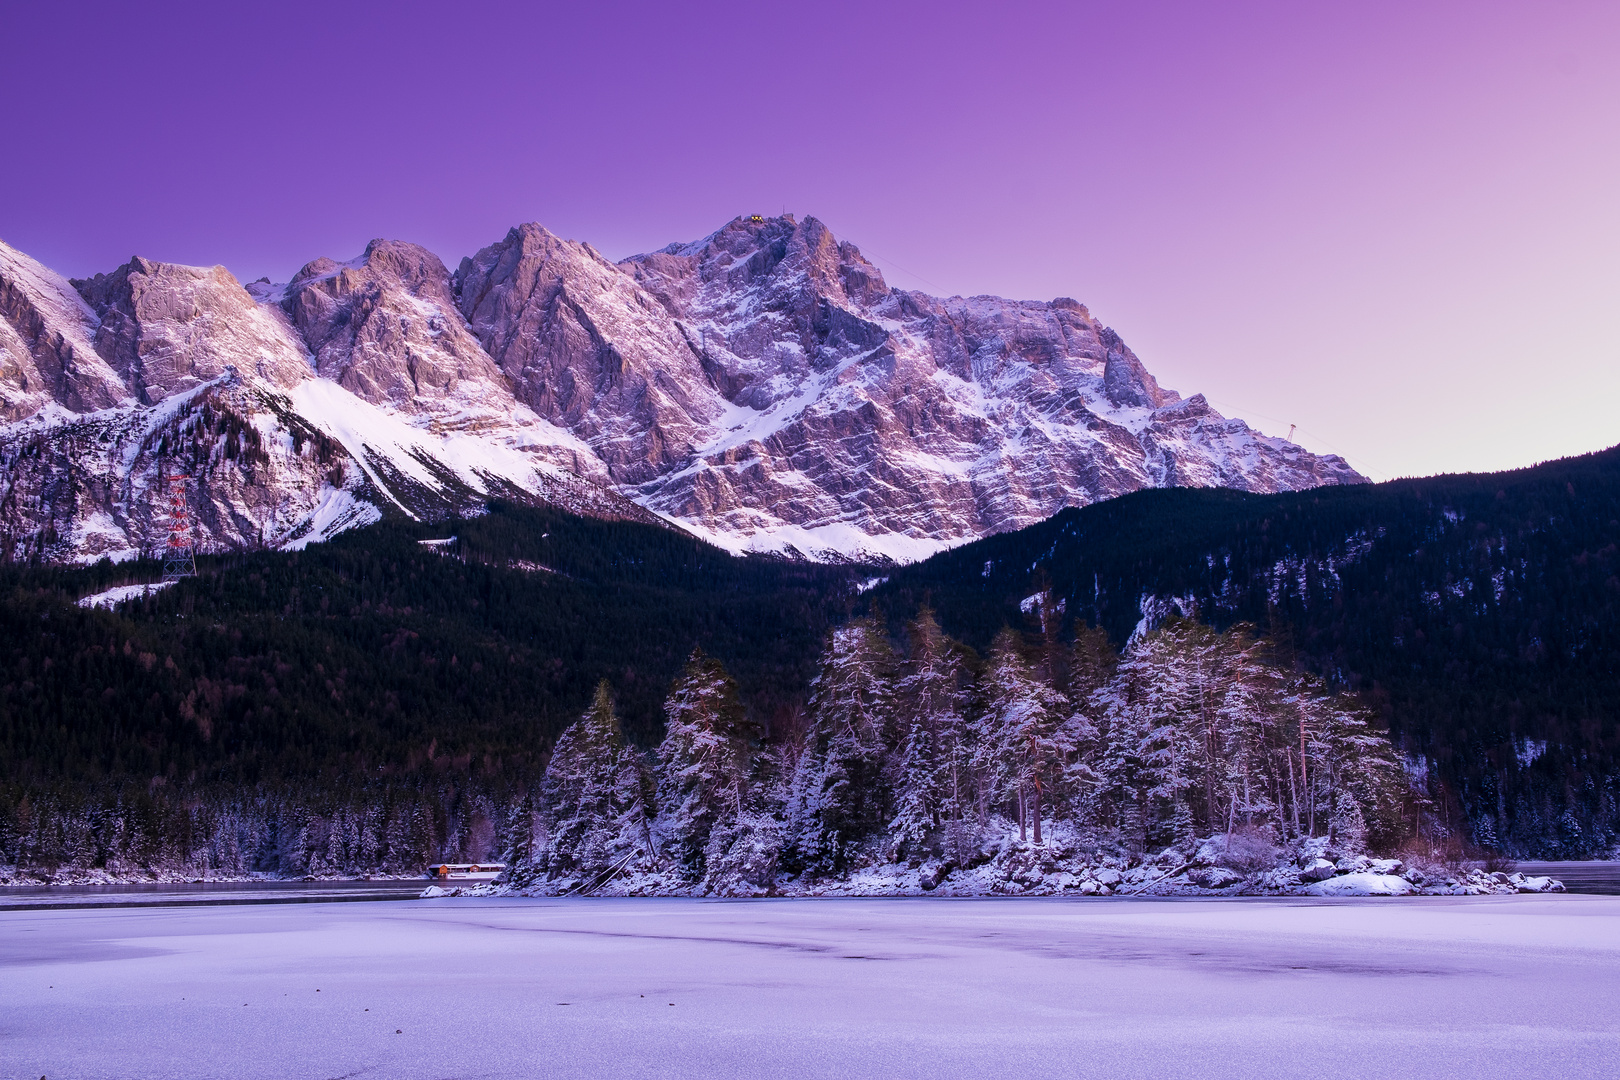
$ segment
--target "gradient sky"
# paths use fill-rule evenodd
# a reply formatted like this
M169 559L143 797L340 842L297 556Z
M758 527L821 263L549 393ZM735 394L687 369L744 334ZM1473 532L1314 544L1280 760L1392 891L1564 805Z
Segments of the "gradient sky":
M1606 3L907 3L55 3L0 0L1 238L71 276L109 270L135 254L284 280L314 256L353 257L375 235L420 242L453 263L528 219L618 257L705 235L741 212L814 214L875 260L893 284L934 292L1079 299L1121 334L1165 386L1205 394L1222 410L1318 450L1337 450L1373 478L1519 466L1620 442L1620 4Z

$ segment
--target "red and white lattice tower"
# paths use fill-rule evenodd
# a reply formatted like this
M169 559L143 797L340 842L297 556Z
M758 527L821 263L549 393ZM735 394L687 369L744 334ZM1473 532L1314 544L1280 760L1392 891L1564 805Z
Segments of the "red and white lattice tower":
M160 509L167 521L168 536L164 553L163 581L168 582L196 575L194 536L186 489L187 474L166 475L160 501Z

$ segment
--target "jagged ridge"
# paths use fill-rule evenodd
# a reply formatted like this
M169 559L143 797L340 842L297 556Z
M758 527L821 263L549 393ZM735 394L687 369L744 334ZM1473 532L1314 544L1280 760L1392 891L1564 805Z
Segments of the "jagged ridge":
M1221 486L1265 492L1363 480L1339 458L1315 456L1160 387L1120 338L1075 301L1027 302L984 297L942 299L887 287L878 269L814 218L738 218L704 240L617 262L529 223L449 269L421 246L379 239L349 263L317 258L282 286L262 280L243 287L222 267L202 269L135 259L110 273L70 283L7 245L0 255L0 557L121 558L152 550L164 535L144 496L165 472L190 472L204 547L299 546L391 512L423 517L470 512L491 495L552 504L596 516L672 522L734 551L904 561L1145 486Z

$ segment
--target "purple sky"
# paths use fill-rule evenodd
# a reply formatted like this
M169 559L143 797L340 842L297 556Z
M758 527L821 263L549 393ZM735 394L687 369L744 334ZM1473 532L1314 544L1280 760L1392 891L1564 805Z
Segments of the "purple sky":
M1372 477L1518 466L1620 442L1620 3L1604 3L1117 4L809 3L795 4L55 3L0 0L0 99L6 103L0 237L71 276L111 269L134 254L283 280L314 256L352 257L375 235L423 242L451 264L528 219L617 257L704 235L740 212L813 214L862 247L895 284L935 292L1078 298L1121 333L1166 386L1205 393L1223 410L1318 449L1337 449Z

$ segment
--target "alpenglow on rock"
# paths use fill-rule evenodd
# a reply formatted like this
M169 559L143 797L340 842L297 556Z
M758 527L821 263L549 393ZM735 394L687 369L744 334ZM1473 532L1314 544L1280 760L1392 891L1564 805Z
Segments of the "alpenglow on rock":
M491 496L546 502L591 515L672 523L729 549L837 559L912 560L974 538L1027 525L1065 508L1152 486L1227 486L1261 493L1364 480L1339 457L1314 455L1161 387L1119 338L1078 303L931 296L887 287L878 269L814 218L738 218L707 238L617 262L529 223L449 269L416 244L376 239L353 261L312 260L288 284L240 283L222 267L193 268L135 258L110 273L70 282L0 242L0 557L87 560L152 552L165 535L146 495L163 475L190 474L202 549L297 546L394 513L426 518L473 511Z

